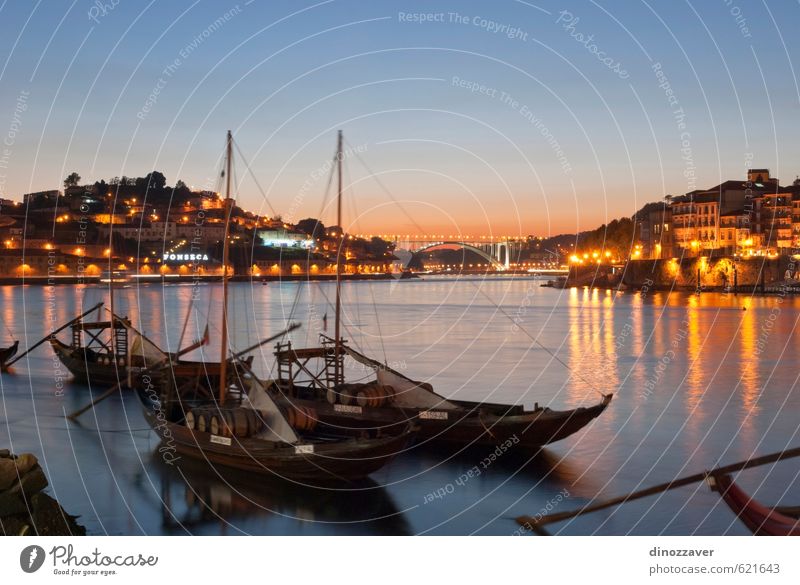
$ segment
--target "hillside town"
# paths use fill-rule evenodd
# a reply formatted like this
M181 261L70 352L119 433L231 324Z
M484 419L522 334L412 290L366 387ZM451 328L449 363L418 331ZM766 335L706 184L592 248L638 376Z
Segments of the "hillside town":
M168 187L163 173L155 171L141 178L123 177L81 185L79 174L73 172L65 179L63 191L51 190L24 194L22 201L0 200L0 276L8 278L95 279L109 272L146 277L219 277L222 273L222 244L225 232L224 205L218 192L207 190L192 190L181 181ZM335 226L326 227L315 219L308 218L291 225L280 218L259 216L236 206L231 213L229 275L254 277L334 274L341 229ZM347 235L341 257L344 273L385 273L392 270L392 245L378 238L365 239Z
M492 254L492 243L422 249L402 263L394 252L407 245L400 236L344 234L342 255L337 252L342 230L308 217L293 224L276 217L259 216L236 205L231 214L229 275L242 278L327 277L335 275L337 258L345 275L382 275L412 271L459 272L566 270L582 265L623 266L629 261L716 257L773 259L791 256L800 245L800 179L785 187L765 169L748 169L746 179L731 179L709 189L699 190L649 203L630 217L616 219L589 232L546 237L528 236L504 237L502 254ZM0 198L0 279L96 280L110 272L142 278L220 277L222 273L221 250L225 231L224 202L217 191L190 189L182 180L169 187L163 173L154 171L141 178L120 177L84 184L74 171L64 180L64 189L25 193L20 202Z

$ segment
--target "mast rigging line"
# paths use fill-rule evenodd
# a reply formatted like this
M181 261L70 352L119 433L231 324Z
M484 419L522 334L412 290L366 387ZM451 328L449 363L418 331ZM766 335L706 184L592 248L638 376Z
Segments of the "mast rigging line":
M276 212L268 198L264 190L261 186L255 174L243 154L238 144L234 139L232 142L247 171L256 185L262 197L273 217L277 216Z
M504 316L517 325L522 332L572 374L589 386L589 388L603 396L606 395L600 390L589 380L584 377L577 371L561 359L553 352L532 335L522 326L518 323L498 304L472 280L466 280L500 312ZM370 175L395 204L399 206L401 210L421 234L425 232L421 227L400 202L371 169L361 157L356 149L351 147L350 150L369 173Z

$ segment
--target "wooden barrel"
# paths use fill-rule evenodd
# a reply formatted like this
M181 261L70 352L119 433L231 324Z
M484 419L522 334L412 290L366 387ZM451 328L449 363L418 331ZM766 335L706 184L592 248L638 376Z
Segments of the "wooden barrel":
M310 407L294 406L290 408L287 418L289 423L294 429L304 431L311 431L316 427L317 421L317 415L316 410Z
M357 401L360 407L379 407L388 403L394 395L394 389L390 386L373 385L366 387L357 394Z
M216 435L221 435L225 426L224 424L223 417L218 413L214 413L209 415L208 421L208 430L211 434Z
M329 389L326 393L326 399L329 404L335 404L337 403L338 395L336 391L331 389Z
M258 414L253 409L245 408L232 408L224 412L225 425L223 432L224 436L232 436L240 438L246 438L255 434L260 431L261 425Z
M202 432L208 432L209 428L209 424L208 415L205 411L199 409L195 409L192 411L195 415L195 430Z
M185 426L190 429L194 430L197 422L195 413L193 411L189 411L185 417Z

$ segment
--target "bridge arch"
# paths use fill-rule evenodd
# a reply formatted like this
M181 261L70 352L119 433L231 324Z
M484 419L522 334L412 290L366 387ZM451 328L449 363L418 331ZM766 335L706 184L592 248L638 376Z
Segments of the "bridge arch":
M430 251L434 251L437 249L449 249L458 248L467 250L478 255L490 263L496 270L505 270L506 266L498 260L483 250L475 246L461 242L447 241L428 244L419 248L415 252L417 253ZM505 254L509 254L507 250Z

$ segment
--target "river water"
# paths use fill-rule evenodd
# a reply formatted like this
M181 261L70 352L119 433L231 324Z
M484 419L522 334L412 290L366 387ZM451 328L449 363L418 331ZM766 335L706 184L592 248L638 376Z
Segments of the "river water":
M800 299L717 294L617 293L599 290L541 288L539 279L515 277L481 278L430 277L422 279L343 283L344 335L354 346L414 378L431 382L440 394L466 399L568 408L599 402L599 392L615 392L610 408L583 431L536 454L508 452L483 469L484 453L465 451L456 453L409 451L354 488L310 491L238 475L229 483L204 469L168 467L157 454L158 439L147 427L135 396L129 393L107 399L75 423L66 422L64 414L83 406L105 389L67 382L61 392L56 383L58 368L46 343L1 376L0 447L37 454L50 480L49 492L93 534L515 534L517 515L566 510L705 469L800 444L800 394L797 390ZM748 534L709 487L700 483L549 527L556 534ZM290 318L304 324L291 338L296 345L313 344L325 321L333 333L333 283L232 283L230 297L233 346L243 348L281 329ZM191 308L185 340L199 338L207 320L211 325L210 356L217 358L220 285L147 284L115 291L115 311L131 317L154 341L172 350L178 347L187 311ZM0 286L3 337L20 337L22 350L90 306L109 297L107 288L96 286L24 287ZM738 474L740 485L766 503L800 504L800 463L792 460ZM267 376L272 366L269 346L255 358L258 371Z

